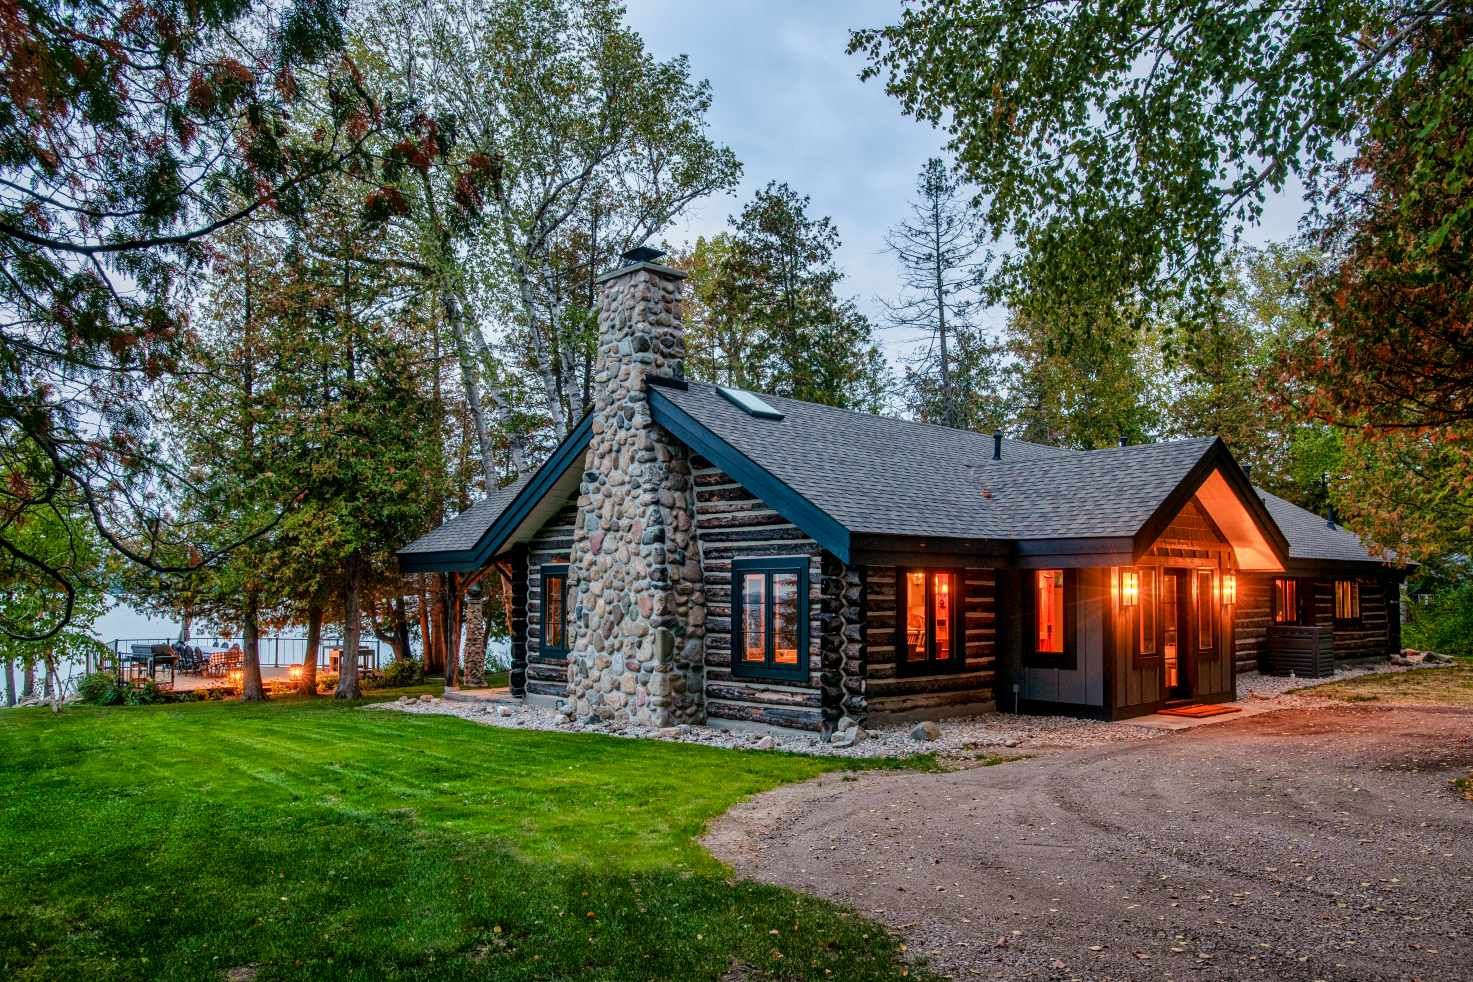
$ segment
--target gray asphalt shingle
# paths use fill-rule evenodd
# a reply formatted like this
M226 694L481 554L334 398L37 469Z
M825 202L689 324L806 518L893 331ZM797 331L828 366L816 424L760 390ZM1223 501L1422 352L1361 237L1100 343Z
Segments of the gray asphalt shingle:
M1339 525L1331 526L1325 518L1261 489L1256 489L1270 514L1289 542L1289 559L1305 559L1356 562L1381 562L1378 558L1371 555L1354 533Z

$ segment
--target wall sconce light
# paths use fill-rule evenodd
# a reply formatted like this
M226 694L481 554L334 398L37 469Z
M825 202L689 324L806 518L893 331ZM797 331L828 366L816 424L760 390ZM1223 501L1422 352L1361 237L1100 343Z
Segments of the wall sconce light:
M1236 585L1236 575L1232 573L1224 573L1221 577L1221 598L1223 606L1231 606L1236 604Z
M1122 608L1133 608L1137 606L1139 598L1139 572L1135 570L1126 570L1121 573L1120 596Z

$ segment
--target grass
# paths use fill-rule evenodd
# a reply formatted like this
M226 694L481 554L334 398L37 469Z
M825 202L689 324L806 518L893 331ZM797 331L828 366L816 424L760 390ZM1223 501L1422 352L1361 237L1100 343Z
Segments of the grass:
M1373 702L1391 704L1447 705L1473 708L1473 660L1460 660L1457 664L1444 668L1419 669L1407 672L1374 674L1297 690L1348 702Z
M205 703L155 707L12 711L0 718L0 978L220 978L231 969L253 965L261 977L576 979L714 979L735 968L753 978L889 978L904 971L898 944L875 925L837 907L790 891L735 880L693 840L709 820L745 796L846 766L838 761L661 742L491 728L448 717L364 711L328 700L283 700L265 704Z

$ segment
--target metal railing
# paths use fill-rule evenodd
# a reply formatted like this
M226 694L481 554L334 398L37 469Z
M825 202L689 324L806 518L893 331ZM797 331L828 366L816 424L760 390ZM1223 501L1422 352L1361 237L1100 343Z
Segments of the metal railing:
M307 638L273 635L261 637L257 643L262 667L277 668L304 663L307 650ZM234 644L244 648L244 639L238 636L214 635L202 635L191 638L187 645L198 648L207 655L211 652L228 649ZM114 639L109 646L115 659L129 655L133 646L173 645L178 638L137 638L133 639ZM371 648L374 652L372 666L375 670L381 668L394 658L391 646L373 637L362 637L359 644L360 649ZM320 671L329 665L329 652L343 647L341 638L324 638L319 645L317 653L317 665Z

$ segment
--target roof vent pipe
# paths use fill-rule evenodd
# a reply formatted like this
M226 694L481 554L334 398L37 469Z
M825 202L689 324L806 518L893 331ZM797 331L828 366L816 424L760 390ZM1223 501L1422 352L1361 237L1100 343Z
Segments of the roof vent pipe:
M1128 438L1122 434L1119 438L1118 444L1120 447L1124 447L1128 446Z
M994 448L993 459L1000 460L1002 452L1002 443L1003 435L1001 430L995 430L993 435L994 443Z

